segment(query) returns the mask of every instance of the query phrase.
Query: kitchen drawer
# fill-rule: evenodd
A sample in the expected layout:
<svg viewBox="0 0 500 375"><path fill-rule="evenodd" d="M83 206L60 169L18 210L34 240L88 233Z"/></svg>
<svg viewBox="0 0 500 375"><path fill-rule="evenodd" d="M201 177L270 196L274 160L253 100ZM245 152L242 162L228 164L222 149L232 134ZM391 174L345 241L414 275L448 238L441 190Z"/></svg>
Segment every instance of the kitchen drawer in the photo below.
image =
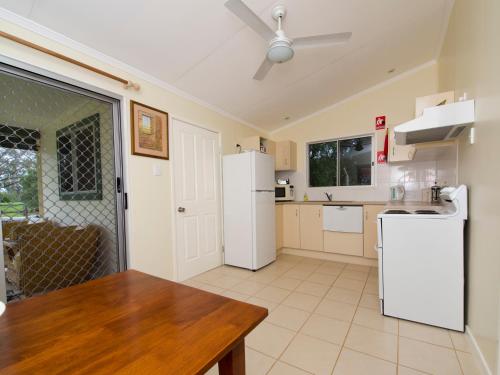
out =
<svg viewBox="0 0 500 375"><path fill-rule="evenodd" d="M363 256L363 234L359 233L348 233L340 232L324 231L323 237L324 243L323 248L325 252L337 253L342 254L358 256Z"/></svg>
<svg viewBox="0 0 500 375"><path fill-rule="evenodd" d="M363 233L363 206L335 206L323 206L323 228L325 231L329 231L353 233Z"/></svg>

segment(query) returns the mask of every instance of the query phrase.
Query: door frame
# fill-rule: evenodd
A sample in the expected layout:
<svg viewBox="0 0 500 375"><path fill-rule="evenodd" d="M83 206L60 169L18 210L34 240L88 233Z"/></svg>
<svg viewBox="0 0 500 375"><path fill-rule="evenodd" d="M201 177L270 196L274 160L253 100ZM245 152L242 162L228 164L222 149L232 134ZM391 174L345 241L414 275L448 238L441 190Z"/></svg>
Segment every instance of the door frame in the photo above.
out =
<svg viewBox="0 0 500 375"><path fill-rule="evenodd" d="M223 196L222 181L223 177L222 166L222 135L220 131L210 126L200 125L195 122L180 116L169 114L169 124L171 124L169 131L169 139L173 140L174 134L175 120L180 121L197 128L215 133L218 139L219 157L219 174L218 178L219 184L219 199L220 201L218 205L219 213L218 217L220 232L221 255L220 260L220 264L223 265L224 253L224 242L223 211ZM171 204L172 208L171 212L172 224L173 265L173 279L178 282L179 278L179 266L177 230L178 226L177 217L175 208L176 204L175 171L179 166L175 156L175 149L176 145L172 141L171 146L172 151L170 155L170 159L172 163L171 184Z"/></svg>
<svg viewBox="0 0 500 375"><path fill-rule="evenodd" d="M128 263L127 234L126 196L127 188L127 180L125 172L126 164L124 149L126 142L123 131L123 121L126 117L127 104L124 97L115 93L88 84L68 77L0 54L0 72L23 78L32 80L57 88L75 93L81 94L111 104L113 116L113 139L115 148L114 153L114 157L116 178L120 178L122 189L119 194L115 189L116 199L116 207L118 260L118 272L126 270ZM0 281L0 301L6 302L5 280ZM0 263L0 278L4 278L3 263L3 244L0 243L1 258Z"/></svg>

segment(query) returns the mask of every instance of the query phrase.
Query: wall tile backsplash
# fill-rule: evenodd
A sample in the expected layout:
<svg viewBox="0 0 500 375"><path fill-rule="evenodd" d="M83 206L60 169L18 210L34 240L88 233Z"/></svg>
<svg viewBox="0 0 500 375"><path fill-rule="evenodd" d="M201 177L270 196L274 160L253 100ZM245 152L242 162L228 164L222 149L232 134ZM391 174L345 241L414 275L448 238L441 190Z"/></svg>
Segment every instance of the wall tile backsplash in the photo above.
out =
<svg viewBox="0 0 500 375"><path fill-rule="evenodd" d="M376 186L338 187L311 188L307 187L307 176L304 168L295 172L277 172L276 177L290 178L290 183L295 187L295 199L301 201L304 197L304 193L307 193L309 200L326 200L325 192L333 193L333 200L354 201L388 201L390 195L389 191L391 186L398 185L403 185L405 189L405 201L421 201L426 199L426 192L436 181L440 185L456 185L458 180L457 161L457 147L446 147L438 149L419 150L413 161L376 165Z"/></svg>

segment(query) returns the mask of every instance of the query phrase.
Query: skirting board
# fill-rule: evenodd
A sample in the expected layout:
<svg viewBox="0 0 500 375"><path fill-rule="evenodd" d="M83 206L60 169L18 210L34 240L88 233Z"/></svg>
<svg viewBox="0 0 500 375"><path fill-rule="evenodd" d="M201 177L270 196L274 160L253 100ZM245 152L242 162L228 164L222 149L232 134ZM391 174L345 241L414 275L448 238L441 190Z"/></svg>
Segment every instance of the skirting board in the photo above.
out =
<svg viewBox="0 0 500 375"><path fill-rule="evenodd" d="M482 374L487 375L494 375L493 370L489 368L485 357L482 352L472 331L468 325L466 325L466 329L465 331L468 337L470 342L473 349L473 355L475 360L480 367Z"/></svg>
<svg viewBox="0 0 500 375"><path fill-rule="evenodd" d="M361 257L338 254L324 252L299 249L287 248L282 248L278 250L278 254L288 254L319 259L339 262L355 264L375 267L379 266L377 260L373 259L369 259Z"/></svg>

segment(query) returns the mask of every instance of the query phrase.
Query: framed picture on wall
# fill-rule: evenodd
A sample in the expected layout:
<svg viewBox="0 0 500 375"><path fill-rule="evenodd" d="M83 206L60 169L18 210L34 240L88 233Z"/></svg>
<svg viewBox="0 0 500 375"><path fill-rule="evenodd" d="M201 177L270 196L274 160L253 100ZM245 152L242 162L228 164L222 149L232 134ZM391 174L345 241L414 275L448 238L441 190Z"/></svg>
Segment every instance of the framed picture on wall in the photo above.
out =
<svg viewBox="0 0 500 375"><path fill-rule="evenodd" d="M130 101L131 117L131 146L133 155L144 156L169 160L168 125L168 113L134 101Z"/></svg>

